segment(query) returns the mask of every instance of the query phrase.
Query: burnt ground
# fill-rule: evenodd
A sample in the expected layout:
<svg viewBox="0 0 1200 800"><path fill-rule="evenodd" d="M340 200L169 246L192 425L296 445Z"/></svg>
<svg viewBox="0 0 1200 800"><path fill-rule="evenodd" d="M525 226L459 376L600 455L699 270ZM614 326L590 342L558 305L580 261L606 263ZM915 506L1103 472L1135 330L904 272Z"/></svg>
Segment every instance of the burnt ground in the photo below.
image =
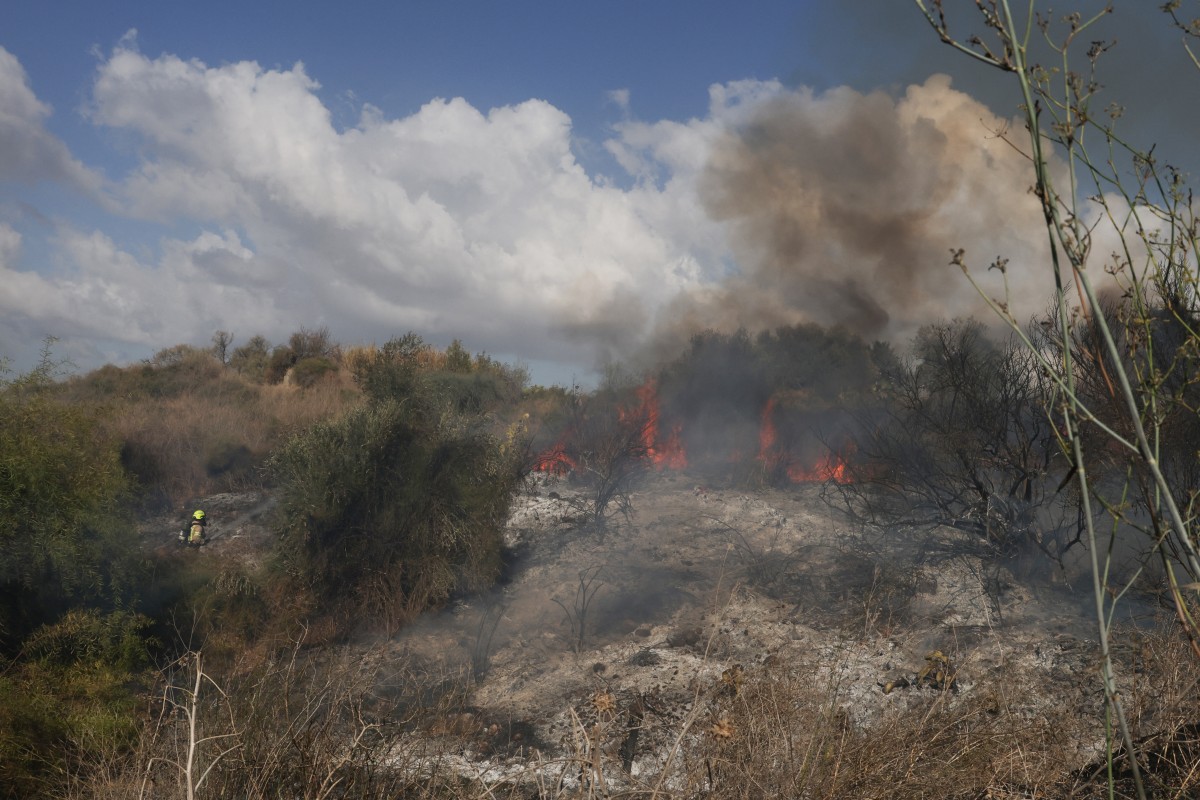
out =
<svg viewBox="0 0 1200 800"><path fill-rule="evenodd" d="M720 735L723 704L748 680L800 675L852 725L864 727L889 714L927 707L930 696L945 695L947 702L979 702L995 695L1027 716L1056 716L1067 762L1081 767L1103 753L1102 698L1095 675L1095 628L1087 613L1090 596L1069 586L1066 572L1052 571L1032 583L982 560L956 531L937 532L937 540L874 536L853 529L822 498L818 484L758 491L716 490L697 485L684 473L654 475L633 498L633 517L603 536L574 528L570 485L547 478L518 502L510 521L508 541L517 555L510 581L490 595L463 600L444 613L428 616L386 644L384 658L420 663L432 673L463 676L463 704L421 730L423 735L452 739L450 762L464 776L495 781L528 779L532 758L541 776L590 752L608 788L661 772L683 730ZM570 769L561 768L557 778L570 784ZM1148 605L1131 603L1150 616Z"/></svg>
<svg viewBox="0 0 1200 800"><path fill-rule="evenodd" d="M723 708L751 681L802 681L849 726L868 728L880 720L927 708L931 697L987 707L993 697L1025 719L1054 719L1063 770L1081 768L1103 755L1103 699L1096 676L1096 644L1085 580L1073 589L1068 573L1052 570L1034 582L986 562L953 530L918 539L856 531L823 499L820 485L749 491L700 487L685 473L654 474L632 499L633 515L602 535L577 527L570 484L544 477L514 504L506 538L512 558L504 583L486 595L460 599L443 612L425 615L393 637L368 631L354 646L379 677L380 694L413 694L413 675L422 675L424 709L419 717L400 713L392 729L409 743L437 751L436 769L487 782L538 780L580 787L580 760L595 764L595 775L608 787L632 785L679 762L684 740L725 735ZM260 566L271 542L267 521L274 503L268 494L251 493L205 498L210 541L195 557ZM141 533L155 549L179 548L174 540L185 513L148 521ZM1130 624L1153 626L1151 605L1130 601L1146 616ZM1128 668L1137 654L1119 653Z"/></svg>
<svg viewBox="0 0 1200 800"><path fill-rule="evenodd" d="M199 559L216 564L236 563L249 572L258 570L269 555L273 544L273 535L269 528L270 517L276 505L276 498L267 492L254 491L249 492L217 494L175 511L153 515L139 523L138 534L144 548L159 557L186 557ZM179 541L180 531L188 526L192 514L197 508L204 509L208 522L206 530L207 543L199 548L188 548Z"/></svg>

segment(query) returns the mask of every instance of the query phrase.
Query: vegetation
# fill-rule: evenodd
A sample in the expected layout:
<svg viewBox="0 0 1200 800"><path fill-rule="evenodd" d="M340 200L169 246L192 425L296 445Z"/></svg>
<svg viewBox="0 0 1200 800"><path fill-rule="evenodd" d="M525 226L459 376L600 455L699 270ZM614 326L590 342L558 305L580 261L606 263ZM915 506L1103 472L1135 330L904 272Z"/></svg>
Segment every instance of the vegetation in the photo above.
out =
<svg viewBox="0 0 1200 800"><path fill-rule="evenodd" d="M1014 17L1006 0L980 1L979 32L959 38L940 2L915 1L943 42L1013 76L1029 139L1013 143L1028 156L1053 256L1046 275L1053 310L1031 327L1012 317L1006 297L988 298L1012 337L990 340L978 320L930 321L903 354L840 330L801 325L754 333L706 331L640 383L613 380L594 393L528 386L525 371L470 352L457 340L441 351L412 333L378 346L342 348L325 329L300 329L282 345L217 331L209 349L177 344L130 368L107 367L64 381L49 349L33 371L0 380L0 797L148 796L217 797L565 796L568 792L606 794L605 769L620 763L632 795L729 797L982 796L1000 787L1014 796L1193 796L1197 791L1196 685L1200 660L1200 537L1195 515L1200 491L1200 315L1197 220L1183 174L1121 138L1116 119L1095 112L1102 43L1092 43L1084 72L1071 69L1071 52L1093 23L1071 14L1057 40L1051 19ZM438 766L456 745L421 750L404 736L433 713L467 715L465 677L342 659L339 651L315 649L375 625L388 637L419 612L492 585L501 571L501 531L512 499L530 469L570 472L580 521L600 532L633 512L631 499L644 474L685 461L708 482L745 486L818 479L859 520L894 531L949 527L968 534L976 557L994 566L1029 557L1054 567L1077 545L1090 557L1103 702L1091 716L1038 717L1021 699L1021 665L1000 663L991 689L952 703L953 676L866 726L846 716L844 691L825 662L729 669L717 686L697 681L685 716L660 715L646 699L597 692L559 764L531 755L524 779L466 779ZM201 496L265 488L280 496L273 561L261 569L159 553L136 533L137 514L173 512ZM801 553L759 551L729 526L731 565L778 596ZM1171 631L1126 631L1115 626L1118 608L1140 584L1159 590L1178 622ZM558 600L582 652L600 573L583 571L572 606ZM633 778L635 742L656 730L669 745L664 762ZM1081 770L1064 772L1068 733L1103 742L1101 757ZM1101 225L1122 245L1109 261L1091 251ZM1031 62L1032 39L1040 31L1059 66ZM1189 44L1200 32L1168 2L1163 8ZM916 577L875 574L898 584L896 607L916 591ZM837 455L844 473L808 469L819 453ZM844 593L865 606L871 632L873 587ZM1119 290L1105 297L1096 279L1104 271ZM952 259L971 278L973 264L958 250ZM1121 552L1137 554L1130 567L1118 570Z"/></svg>
<svg viewBox="0 0 1200 800"><path fill-rule="evenodd" d="M1084 537L1092 557L1093 588L1107 716L1112 722L1137 797L1148 797L1144 757L1132 735L1112 658L1113 615L1128 587L1114 583L1112 556L1132 532L1162 570L1181 628L1200 657L1200 623L1192 587L1200 577L1200 549L1194 517L1197 488L1193 481L1196 448L1194 390L1198 329L1197 214L1182 171L1157 159L1153 147L1139 148L1120 131L1121 108L1114 102L1101 112L1100 64L1113 43L1093 40L1092 27L1113 9L1109 5L1088 18L1078 11L1056 20L1030 5L1023 16L1014 15L1008 0L979 3L978 31L965 37L957 35L963 20L948 19L940 0L915 2L941 40L978 62L1010 74L1028 135L1013 143L1029 157L1035 195L1040 201L1050 252L1045 281L1054 293L1052 335L1042 339L1025 334L1003 297L989 299L997 314L1012 327L1056 391L1049 406L1061 421L1060 442L1078 491ZM1191 60L1200 68L1191 47L1200 29L1178 17L1179 1L1160 6L1181 34ZM1121 301L1107 306L1100 297L1106 275L1115 282ZM1119 245L1095 253L1092 244L1104 235ZM962 249L952 259L971 277L970 266ZM1002 257L991 266L1005 273L1006 263Z"/></svg>
<svg viewBox="0 0 1200 800"><path fill-rule="evenodd" d="M206 680L257 667L245 662L280 647L279 633L333 619L336 632L352 618L337 612L362 612L392 631L413 612L444 601L451 592L484 589L500 572L500 528L521 475L523 440L499 415L516 413L525 373L454 345L443 354L411 334L380 349L361 348L347 367L327 331L302 329L279 349L257 336L230 352L232 334L217 332L211 351L178 344L131 368L107 367L63 381L49 343L37 368L0 382L0 789L2 797L51 796L137 747L146 709L138 695L172 674L148 671L154 660L174 657L180 644L207 647ZM281 495L277 572L245 570L200 559L179 560L135 535L135 514L178 508L215 492L267 488ZM286 362L286 386L277 371Z"/></svg>
<svg viewBox="0 0 1200 800"><path fill-rule="evenodd" d="M1052 417L1046 415L1050 393L1029 352L1017 342L992 342L977 321L960 320L925 326L913 340L911 357L899 359L881 372L876 402L859 411L854 439L859 480L838 487L849 509L876 526L930 530L946 525L972 534L985 557L1007 559L1039 552L1049 566L1080 540L1077 494L1069 489L1069 464L1062 453Z"/></svg>

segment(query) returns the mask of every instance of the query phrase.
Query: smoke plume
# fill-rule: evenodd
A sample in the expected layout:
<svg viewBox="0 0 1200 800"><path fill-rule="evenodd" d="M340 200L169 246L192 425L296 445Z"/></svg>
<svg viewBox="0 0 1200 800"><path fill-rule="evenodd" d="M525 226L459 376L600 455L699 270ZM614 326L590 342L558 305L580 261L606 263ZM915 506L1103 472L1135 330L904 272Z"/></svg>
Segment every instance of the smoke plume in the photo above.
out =
<svg viewBox="0 0 1200 800"><path fill-rule="evenodd" d="M1029 192L1028 162L1005 137L1006 123L970 97L951 88L948 77L935 76L896 99L882 92L862 94L844 87L819 95L807 90L781 93L763 102L743 122L718 138L697 184L706 212L727 225L737 270L726 282L680 297L666 313L663 333L676 336L707 328L753 330L806 322L843 326L868 339L905 340L919 325L937 319L989 313L976 291L950 260L951 251L962 247L978 273L999 255L1010 259L1010 284L1021 291L1005 299L997 273L984 277L990 294L1011 304L1019 319L1038 310L1040 289L1029 271L1046 260L1037 203Z"/></svg>

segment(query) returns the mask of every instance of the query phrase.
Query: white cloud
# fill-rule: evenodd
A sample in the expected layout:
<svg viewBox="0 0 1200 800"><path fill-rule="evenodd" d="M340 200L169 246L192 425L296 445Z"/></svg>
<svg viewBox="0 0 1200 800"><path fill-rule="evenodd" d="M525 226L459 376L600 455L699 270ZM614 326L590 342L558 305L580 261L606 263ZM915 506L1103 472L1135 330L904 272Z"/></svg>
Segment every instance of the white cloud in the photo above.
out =
<svg viewBox="0 0 1200 800"><path fill-rule="evenodd" d="M316 313L340 335L380 337L415 327L432 336L457 336L493 351L524 352L533 357L564 354L561 331L633 342L648 320L652 309L696 279L695 257L686 242L672 240L657 227L672 215L660 191L625 192L593 180L573 158L570 117L544 101L534 100L481 112L460 98L432 100L411 116L391 120L367 106L357 128L338 133L302 64L287 70L265 70L250 62L214 67L169 56L149 59L126 42L99 69L91 115L97 123L135 133L142 139L143 162L121 185L128 209L148 219L190 218L203 224L237 228L257 254L255 261L272 265L294 317L284 325L311 324ZM705 224L692 200L684 230ZM616 307L629 312L609 320L595 309ZM247 282L210 269L213 281Z"/></svg>
<svg viewBox="0 0 1200 800"><path fill-rule="evenodd" d="M0 228L0 313L20 316L48 334L99 338L155 349L180 342L204 343L215 328L280 340L301 326L327 325L340 341L382 340L411 329L442 342L454 337L491 353L587 364L596 353L624 354L653 330L664 308L682 325L755 325L818 319L831 307L813 287L839 268L883 288L899 285L884 269L886 246L872 250L862 242L915 214L922 229L906 240L913 314L941 316L977 308L964 281L946 266L949 246L969 246L984 259L1000 254L1033 261L1040 251L1028 242L1024 166L977 121L999 124L979 105L938 77L898 98L837 90L820 95L767 82L744 81L710 87L708 115L687 121L639 121L630 114L627 95L616 94L623 116L606 148L635 181L628 190L587 172L573 156L571 118L541 99L483 111L458 98L433 99L408 117L394 118L365 105L356 128L338 131L304 66L267 70L250 61L216 67L170 55L148 58L128 38L97 69L89 118L136 140L140 161L111 191L121 209L160 233L156 241L119 241L104 232L63 225L52 243L64 266L52 277L19 269ZM754 138L793 144L778 150L780 169L753 186L739 170L763 153L743 146ZM780 264L773 240L781 225L805 238L804 258ZM19 74L24 119L40 120L45 114L13 58L0 74ZM831 209L879 230L831 227ZM875 149L855 150L853 134L864 134ZM826 152L796 150L796 141Z"/></svg>

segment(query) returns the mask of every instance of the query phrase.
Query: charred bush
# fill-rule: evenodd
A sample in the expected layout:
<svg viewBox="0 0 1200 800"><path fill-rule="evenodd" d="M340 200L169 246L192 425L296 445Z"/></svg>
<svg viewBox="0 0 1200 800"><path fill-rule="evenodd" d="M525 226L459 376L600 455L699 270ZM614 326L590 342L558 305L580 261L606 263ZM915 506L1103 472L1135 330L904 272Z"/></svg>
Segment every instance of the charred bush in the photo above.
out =
<svg viewBox="0 0 1200 800"><path fill-rule="evenodd" d="M1035 361L1028 351L1014 344L989 341L979 323L965 319L924 327L913 340L912 357L885 370L878 389L879 402L862 415L854 439L858 457L854 481L841 485L838 492L852 510L873 524L914 526L927 529L945 525L969 533L987 556L1010 558L1034 549L1059 560L1079 538L1079 519L1073 493L1062 485L1070 467L1060 450L1058 434L1046 409L1049 395Z"/></svg>

